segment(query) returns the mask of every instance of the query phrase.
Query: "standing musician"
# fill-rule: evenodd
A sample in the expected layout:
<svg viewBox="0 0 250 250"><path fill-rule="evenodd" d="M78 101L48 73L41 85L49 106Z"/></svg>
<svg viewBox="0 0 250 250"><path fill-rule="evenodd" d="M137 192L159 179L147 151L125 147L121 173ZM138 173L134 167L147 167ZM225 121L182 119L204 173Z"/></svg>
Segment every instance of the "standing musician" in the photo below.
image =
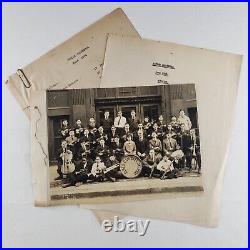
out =
<svg viewBox="0 0 250 250"><path fill-rule="evenodd" d="M192 126L192 124L190 118L186 115L185 114L184 110L181 109L179 112L179 116L177 121L178 121L179 124L184 124L185 130L190 130Z"/></svg>
<svg viewBox="0 0 250 250"><path fill-rule="evenodd" d="M151 150L152 149L155 151L157 163L158 162L162 159L161 151L162 153L162 145L161 141L157 138L157 135L155 131L153 131L152 134L152 138L149 142L149 146Z"/></svg>
<svg viewBox="0 0 250 250"><path fill-rule="evenodd" d="M135 142L136 142L137 155L139 156L141 160L144 160L148 153L149 146L148 144L148 140L144 137L144 133L140 130L139 132L138 130L138 137Z"/></svg>
<svg viewBox="0 0 250 250"><path fill-rule="evenodd" d="M191 129L190 132L191 146L190 148L192 156L193 157L196 159L198 167L198 173L200 173L201 167L201 162L200 145L200 141L199 136L196 135L195 130L196 129Z"/></svg>
<svg viewBox="0 0 250 250"><path fill-rule="evenodd" d="M139 120L136 116L136 114L135 110L132 110L131 113L131 117L128 119L128 123L130 127L130 129L132 132L132 133L136 131L138 127Z"/></svg>
<svg viewBox="0 0 250 250"><path fill-rule="evenodd" d="M123 129L125 126L125 125L127 122L126 118L122 116L122 111L118 111L118 115L117 116L114 120L114 124L117 129L117 132L120 136L122 133Z"/></svg>
<svg viewBox="0 0 250 250"><path fill-rule="evenodd" d="M191 169L191 149L190 151L191 144L189 130L188 132L185 128L185 124L181 124L180 131L177 135L177 142L180 146L180 148L183 152L185 156L184 158L183 156L183 160L181 164L183 167L186 160L186 167L190 169Z"/></svg>
<svg viewBox="0 0 250 250"><path fill-rule="evenodd" d="M57 156L57 173L60 175L54 179L56 180L60 180L64 178L63 177L62 167L64 163L64 159L66 154L73 155L73 153L69 148L67 143L64 139L61 143L61 147L58 151ZM74 162L74 159L73 160Z"/></svg>
<svg viewBox="0 0 250 250"><path fill-rule="evenodd" d="M67 120L63 120L62 125L62 127L60 131L59 132L59 133L62 137L64 141L65 140L69 133L70 128L68 124L68 121Z"/></svg>
<svg viewBox="0 0 250 250"><path fill-rule="evenodd" d="M124 154L125 156L132 155L136 155L136 145L134 141L132 141L132 134L128 134L127 139L128 140L124 143L123 148Z"/></svg>
<svg viewBox="0 0 250 250"><path fill-rule="evenodd" d="M107 134L110 133L111 126L113 125L113 120L108 116L110 115L109 111L106 110L104 113L104 119L102 119L101 124L102 128L103 126L104 132L105 133Z"/></svg>

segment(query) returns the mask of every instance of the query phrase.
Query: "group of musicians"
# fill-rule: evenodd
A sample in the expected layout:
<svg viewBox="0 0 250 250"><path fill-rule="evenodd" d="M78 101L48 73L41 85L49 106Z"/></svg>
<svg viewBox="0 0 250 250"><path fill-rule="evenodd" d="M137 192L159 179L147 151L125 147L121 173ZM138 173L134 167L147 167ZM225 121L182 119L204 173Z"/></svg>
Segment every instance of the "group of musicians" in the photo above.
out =
<svg viewBox="0 0 250 250"><path fill-rule="evenodd" d="M83 127L80 119L77 120L74 127L70 127L67 120L63 121L62 127L59 132L62 137L61 147L58 153L58 167L57 171L59 175L56 180L62 179L67 180L63 187L79 185L88 181L102 181L106 180L115 181L123 176L119 167L120 162L126 157L131 156L136 156L142 163L142 170L139 176L157 177L164 179L176 178L180 170L184 168L192 170L192 159L196 161L198 174L201 168L200 145L200 141L198 136L192 126L190 119L183 110L179 110L179 116L171 116L171 123L165 124L162 114L159 116L158 121L145 117L143 123L138 119L134 110L132 110L130 118L126 119L120 110L114 120L110 118L109 112L105 111L104 116L100 123L101 127L97 127L94 118L90 118L89 123L87 127Z"/></svg>

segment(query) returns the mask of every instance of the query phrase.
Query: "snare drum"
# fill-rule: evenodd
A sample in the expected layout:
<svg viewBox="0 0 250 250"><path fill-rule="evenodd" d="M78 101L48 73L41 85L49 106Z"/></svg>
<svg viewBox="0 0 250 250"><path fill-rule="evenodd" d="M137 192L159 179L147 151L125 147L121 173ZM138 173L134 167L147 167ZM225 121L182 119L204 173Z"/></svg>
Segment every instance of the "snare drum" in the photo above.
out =
<svg viewBox="0 0 250 250"><path fill-rule="evenodd" d="M130 155L123 158L120 164L120 170L125 177L128 178L135 178L139 176L142 170L142 163L139 157L134 155Z"/></svg>

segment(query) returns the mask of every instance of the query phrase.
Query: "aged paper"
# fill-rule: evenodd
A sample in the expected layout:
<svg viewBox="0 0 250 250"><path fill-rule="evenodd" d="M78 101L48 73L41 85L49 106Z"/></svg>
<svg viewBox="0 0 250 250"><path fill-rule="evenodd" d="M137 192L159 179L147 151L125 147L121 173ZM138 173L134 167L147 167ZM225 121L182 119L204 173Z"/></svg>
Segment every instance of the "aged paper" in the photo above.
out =
<svg viewBox="0 0 250 250"><path fill-rule="evenodd" d="M143 84L148 85L161 83L166 84L195 82L199 106L199 116L200 134L202 145L201 149L203 166L204 195L200 197L176 198L167 201L161 200L128 203L112 204L84 206L93 209L101 209L107 211L113 211L115 215L126 213L130 215L172 220L181 222L185 222L205 226L216 226L218 222L220 197L229 146L234 111L242 57L237 55L209 50L190 47L171 43L110 36L108 40L102 78L101 87L116 86L135 86Z"/></svg>
<svg viewBox="0 0 250 250"><path fill-rule="evenodd" d="M117 9L64 42L27 66L20 69L7 80L6 83L12 93L16 98L22 108L29 117L30 96L32 91L46 89L61 89L93 87L99 87L100 83L100 79L106 44L107 37L108 33L139 37L139 35L125 14L121 9Z"/></svg>
<svg viewBox="0 0 250 250"><path fill-rule="evenodd" d="M167 85L139 86L135 88L99 88L37 91L33 91L31 95L31 108L32 168L35 205L40 206L67 204L96 203L104 203L156 199L156 198L174 198L187 197L203 195L202 176L202 166L200 146L199 128L195 84L182 84L180 85ZM178 94L178 100L174 97Z"/></svg>

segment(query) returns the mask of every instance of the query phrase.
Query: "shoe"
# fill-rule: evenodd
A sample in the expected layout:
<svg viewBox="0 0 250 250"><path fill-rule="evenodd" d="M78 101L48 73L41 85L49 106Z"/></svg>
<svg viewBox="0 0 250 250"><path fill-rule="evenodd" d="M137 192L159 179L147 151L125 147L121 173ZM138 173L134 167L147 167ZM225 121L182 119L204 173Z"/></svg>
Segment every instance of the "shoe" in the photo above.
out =
<svg viewBox="0 0 250 250"><path fill-rule="evenodd" d="M60 176L59 176L54 179L55 181L64 179Z"/></svg>

